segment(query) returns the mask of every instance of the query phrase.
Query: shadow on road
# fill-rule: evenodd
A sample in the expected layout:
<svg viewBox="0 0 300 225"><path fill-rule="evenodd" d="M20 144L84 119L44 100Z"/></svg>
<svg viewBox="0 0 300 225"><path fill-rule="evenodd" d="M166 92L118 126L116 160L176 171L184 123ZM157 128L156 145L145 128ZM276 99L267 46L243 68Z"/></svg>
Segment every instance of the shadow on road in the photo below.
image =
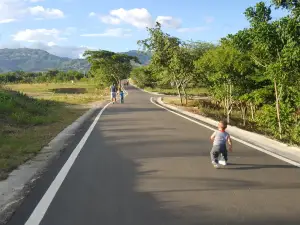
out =
<svg viewBox="0 0 300 225"><path fill-rule="evenodd" d="M142 191L139 187L140 182L144 179L157 179L156 174L160 172L159 170L141 170L142 164L135 159L130 152L130 147L124 147L123 143L118 143L119 139L117 135L107 140L106 131L99 128L94 130L91 140L97 140L97 143L91 141L86 144L86 149L83 153L68 177L69 182L66 183L56 198L56 202L47 216L50 222L41 225L62 224L57 222L52 218L57 218L57 212L62 210L61 221L68 225L79 225L83 224L96 225L102 224L109 225L185 225L216 224L225 225L229 224L234 225L242 224L247 225L251 225L270 224L275 225L290 224L298 224L297 218L291 218L287 221L275 216L269 217L265 216L257 217L248 217L242 221L236 220L229 214L221 213L206 205L196 205L192 204L179 206L175 207L178 202L171 200L163 200L160 196L164 193L178 192L183 194L183 196L191 192L204 191L208 193L223 190L235 190L262 189L283 188L281 189L295 188L299 188L300 184L295 184L290 187L286 185L263 184L259 182L255 182L207 177L195 178L196 181L204 184L211 188L185 189L178 187L169 188L165 190ZM191 181L192 179L188 177L160 177L161 182L168 182L168 180L179 179L182 183ZM143 138L144 134L142 132L135 138ZM74 186L74 179L81 185ZM78 207L79 203L83 207Z"/></svg>
<svg viewBox="0 0 300 225"><path fill-rule="evenodd" d="M268 165L250 164L244 164L232 163L228 163L228 166L224 168L226 169L237 170L246 170L263 169L269 169L269 168L273 169L277 168L284 169L295 169L296 167L292 165Z"/></svg>
<svg viewBox="0 0 300 225"><path fill-rule="evenodd" d="M133 108L121 107L123 108L116 108L113 113L116 114L132 113L139 112L148 112L146 113L153 112L161 112L165 111L164 109L156 107L140 108L135 107ZM111 109L112 111L114 110L112 109Z"/></svg>

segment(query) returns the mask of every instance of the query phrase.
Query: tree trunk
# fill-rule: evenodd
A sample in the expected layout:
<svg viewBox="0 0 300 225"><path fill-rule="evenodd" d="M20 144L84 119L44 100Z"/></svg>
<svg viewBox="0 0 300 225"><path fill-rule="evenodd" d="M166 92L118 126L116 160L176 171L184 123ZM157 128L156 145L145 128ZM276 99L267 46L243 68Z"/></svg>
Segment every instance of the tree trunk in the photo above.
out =
<svg viewBox="0 0 300 225"><path fill-rule="evenodd" d="M188 102L188 98L184 85L182 85L182 90L185 97L185 104L186 106Z"/></svg>
<svg viewBox="0 0 300 225"><path fill-rule="evenodd" d="M252 101L250 104L251 115L251 119L254 120L254 109L255 111Z"/></svg>
<svg viewBox="0 0 300 225"><path fill-rule="evenodd" d="M232 85L230 84L228 85L226 85L226 92L227 98L226 96L227 101L226 106L227 104L226 110L227 118L227 122L229 125L230 121L230 116L233 108L232 101Z"/></svg>
<svg viewBox="0 0 300 225"><path fill-rule="evenodd" d="M176 82L176 86L178 94L180 99L181 105L183 105L182 96L180 91L180 87L181 85L177 83L179 82L174 81Z"/></svg>
<svg viewBox="0 0 300 225"><path fill-rule="evenodd" d="M279 135L281 140L282 138L282 129L281 124L280 109L280 100L278 94L278 88L277 84L278 85L276 81L276 78L274 81L274 86L276 101L276 110L278 123Z"/></svg>
<svg viewBox="0 0 300 225"><path fill-rule="evenodd" d="M241 111L243 122L243 126L247 125L246 124L246 118L247 106L243 103L241 103Z"/></svg>

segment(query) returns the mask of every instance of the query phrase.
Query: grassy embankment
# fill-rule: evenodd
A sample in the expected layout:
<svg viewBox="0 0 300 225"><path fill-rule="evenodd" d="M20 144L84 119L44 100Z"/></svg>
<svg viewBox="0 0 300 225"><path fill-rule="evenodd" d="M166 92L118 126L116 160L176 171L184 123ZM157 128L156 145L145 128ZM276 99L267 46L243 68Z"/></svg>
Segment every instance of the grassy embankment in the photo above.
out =
<svg viewBox="0 0 300 225"><path fill-rule="evenodd" d="M33 157L52 139L62 130L85 112L90 106L88 103L104 100L108 94L107 90L98 90L94 85L86 83L66 84L18 84L8 85L0 87L0 180L5 179L11 171L29 159Z"/></svg>

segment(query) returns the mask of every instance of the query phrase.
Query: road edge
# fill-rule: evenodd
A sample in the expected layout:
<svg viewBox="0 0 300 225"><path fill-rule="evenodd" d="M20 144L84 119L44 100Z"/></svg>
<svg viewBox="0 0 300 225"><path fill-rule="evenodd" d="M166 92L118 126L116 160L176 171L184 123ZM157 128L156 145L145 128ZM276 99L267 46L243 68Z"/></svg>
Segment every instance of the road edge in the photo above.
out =
<svg viewBox="0 0 300 225"><path fill-rule="evenodd" d="M94 115L94 113L104 107L109 101L104 101L96 105L95 105L63 130L44 147L41 150L34 158L21 165L16 169L10 173L8 178L6 180L0 181L0 195L4 200L0 201L0 224L5 224L11 217L15 211L29 193L36 180L40 177L47 168L52 161L64 150L66 144L85 123L86 121Z"/></svg>
<svg viewBox="0 0 300 225"><path fill-rule="evenodd" d="M292 147L278 141L276 141L262 135L243 130L234 126L228 126L227 131L232 134L232 139L233 139L241 143L260 151L293 165L300 168L300 149L296 147ZM167 104L163 102L161 97L158 97L156 104L161 107L162 107L171 112L191 121L196 123L209 129L213 130L217 128L218 122L212 119L186 111L174 106ZM284 150L280 149L288 149L288 151Z"/></svg>

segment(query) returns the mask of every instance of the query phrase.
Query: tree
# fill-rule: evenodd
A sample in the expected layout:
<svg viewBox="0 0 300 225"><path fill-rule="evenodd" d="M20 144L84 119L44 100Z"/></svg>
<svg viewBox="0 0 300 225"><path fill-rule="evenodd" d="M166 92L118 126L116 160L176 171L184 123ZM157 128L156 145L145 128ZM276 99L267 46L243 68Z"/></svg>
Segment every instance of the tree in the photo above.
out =
<svg viewBox="0 0 300 225"><path fill-rule="evenodd" d="M194 79L195 73L194 60L196 60L196 54L192 54L192 52L190 46L186 44L184 44L174 49L171 60L170 59L169 70L173 75L173 80L176 84L176 87L181 89L185 97L185 104L187 104L188 98L186 91L186 89L190 82ZM181 104L183 103L182 100L180 90L178 90L179 96L180 96Z"/></svg>
<svg viewBox="0 0 300 225"><path fill-rule="evenodd" d="M163 32L161 29L161 25L157 22L155 28L147 28L149 35L148 39L138 41L138 44L144 48L144 50L150 51L152 54L150 65L150 69L156 74L161 75L160 79L164 82L174 83L176 85L177 91L182 103L181 90L183 80L179 78L181 77L176 73L176 69L174 65L174 54L178 53L180 48L181 41L177 37L172 37L168 34ZM173 66L170 66L171 62Z"/></svg>
<svg viewBox="0 0 300 225"><path fill-rule="evenodd" d="M282 138L282 132L283 134L280 108L281 108L284 92L288 83L296 79L297 72L299 72L299 60L300 46L299 37L300 33L299 28L299 22L296 18L284 17L276 21L271 21L271 7L260 1L255 7L249 7L245 12L245 14L250 23L251 27L247 32L240 32L236 42L242 41L244 43L238 45L246 48L246 50L250 52L251 57L257 65L258 65L262 68L264 72L263 74L269 78L272 82L274 87L276 111L279 137ZM288 1L280 1L284 3Z"/></svg>
<svg viewBox="0 0 300 225"><path fill-rule="evenodd" d="M281 8L279 7L289 10L291 13L292 11L292 16L297 17L299 20L300 12L300 1L298 0L272 0L272 1L276 8Z"/></svg>
<svg viewBox="0 0 300 225"><path fill-rule="evenodd" d="M137 67L132 70L130 76L138 86L142 88L147 87L154 87L154 84L155 80L153 76L152 72L149 68L149 66L145 66L141 67Z"/></svg>
<svg viewBox="0 0 300 225"><path fill-rule="evenodd" d="M221 45L206 52L200 59L195 62L196 67L199 73L206 75L210 86L210 90L215 99L221 101L223 104L225 116L226 115L228 124L230 121L230 117L235 103L238 104L241 110L244 123L246 119L247 99L245 94L250 92L254 85L250 78L253 72L253 65L249 59L249 57L236 49L232 44L230 39L222 39Z"/></svg>
<svg viewBox="0 0 300 225"><path fill-rule="evenodd" d="M125 54L121 54L108 51L101 50L99 51L87 51L83 54L91 64L90 73L97 77L99 82L105 85L108 85L112 83L116 83L119 87L121 84L121 80L128 78L129 75L132 68L131 61L139 62L137 57L129 56Z"/></svg>

